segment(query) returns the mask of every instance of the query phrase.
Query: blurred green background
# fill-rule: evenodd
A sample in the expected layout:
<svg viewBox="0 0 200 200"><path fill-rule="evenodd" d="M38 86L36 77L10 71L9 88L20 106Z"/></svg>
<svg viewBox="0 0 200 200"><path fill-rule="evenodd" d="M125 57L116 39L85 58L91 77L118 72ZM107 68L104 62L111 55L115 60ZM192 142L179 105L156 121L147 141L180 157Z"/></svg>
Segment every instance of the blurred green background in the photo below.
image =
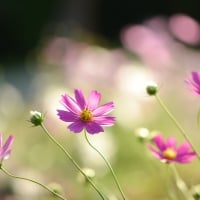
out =
<svg viewBox="0 0 200 200"><path fill-rule="evenodd" d="M122 1L79 0L55 1L19 1L2 1L0 8L0 89L1 93L0 104L0 130L3 134L5 139L10 133L14 134L15 139L11 156L3 165L14 174L32 178L46 184L59 183L69 200L100 199L98 195L89 185L82 182L79 174L67 158L63 154L45 135L41 128L32 126L28 121L30 110L37 110L46 114L45 123L51 134L63 144L83 168L91 168L95 170L96 174L94 181L110 196L110 200L120 199L120 195L110 174L105 165L98 155L89 148L84 139L83 134L72 134L66 128L67 124L59 120L56 114L56 109L60 108L59 100L62 94L66 93L73 94L74 88L80 88L87 94L94 88L102 93L102 104L110 100L114 101L116 108L112 114L118 119L114 127L105 128L105 132L90 137L93 144L99 148L110 161L117 175L125 194L129 200L162 200L169 199L168 190L175 194L176 190L171 183L171 176L167 167L151 156L145 144L139 140L137 135L139 128L146 128L151 132L161 132L166 136L175 136L181 144L184 139L178 130L159 106L154 98L146 95L145 90L146 83L152 80L158 83L160 95L183 126L197 148L200 144L199 133L199 127L196 120L199 107L199 97L192 94L184 83L184 79L189 76L192 70L199 70L200 56L200 19L199 8L200 4L199 0L185 1L149 1L143 0L135 2L130 0ZM40 200L53 199L48 193L39 187L24 181L14 180L1 174L0 183L0 200ZM190 188L200 182L198 161L194 160L190 165L177 165L180 174Z"/></svg>

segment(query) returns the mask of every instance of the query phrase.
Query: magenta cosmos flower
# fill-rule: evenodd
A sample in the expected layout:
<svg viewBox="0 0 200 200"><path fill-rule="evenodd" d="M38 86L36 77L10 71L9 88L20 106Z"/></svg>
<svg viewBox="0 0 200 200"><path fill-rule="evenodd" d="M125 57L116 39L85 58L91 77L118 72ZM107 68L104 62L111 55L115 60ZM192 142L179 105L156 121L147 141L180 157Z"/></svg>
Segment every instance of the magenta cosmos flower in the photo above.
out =
<svg viewBox="0 0 200 200"><path fill-rule="evenodd" d="M9 158L11 151L11 147L14 140L14 136L12 135L9 136L4 145L3 142L3 137L1 133L0 136L0 163L4 162L2 161Z"/></svg>
<svg viewBox="0 0 200 200"><path fill-rule="evenodd" d="M74 90L75 98L73 98L66 94L62 95L61 104L64 106L65 110L57 110L58 113L57 113L60 119L66 122L70 122L72 123L68 126L69 130L70 130L76 133L80 133L85 128L88 133L93 134L105 131L102 127L103 126L111 126L113 125L115 121L115 117L109 116L108 115L114 108L114 104L113 102L109 102L103 105L99 106L99 105L101 98L101 94L95 90L91 91L89 95L87 101L85 98L82 91L77 89Z"/></svg>
<svg viewBox="0 0 200 200"><path fill-rule="evenodd" d="M190 146L187 142L185 142L178 147L177 146L176 138L172 137L167 138L165 142L162 136L163 135L158 134L153 138L153 142L156 147L157 148L153 147L155 146L149 145L149 148L151 152L155 157L163 162L169 163L173 162L184 163L188 163L192 161L192 160L196 155L196 153L192 151L191 147Z"/></svg>
<svg viewBox="0 0 200 200"><path fill-rule="evenodd" d="M191 77L192 75L191 79L187 78L189 79L185 79L185 81L189 87L190 90L194 93L198 95L200 95L200 74L197 72L193 71L192 73L191 71Z"/></svg>

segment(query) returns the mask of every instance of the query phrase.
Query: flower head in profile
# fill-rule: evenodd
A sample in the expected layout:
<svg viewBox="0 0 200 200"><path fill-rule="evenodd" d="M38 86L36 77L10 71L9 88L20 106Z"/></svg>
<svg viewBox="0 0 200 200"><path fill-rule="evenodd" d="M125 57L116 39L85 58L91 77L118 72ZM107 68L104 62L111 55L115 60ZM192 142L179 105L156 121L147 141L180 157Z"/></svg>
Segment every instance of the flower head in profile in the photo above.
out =
<svg viewBox="0 0 200 200"><path fill-rule="evenodd" d="M115 117L107 115L114 109L114 104L113 102L109 102L99 106L101 98L101 94L95 90L91 91L87 99L85 98L83 93L82 90L74 89L75 98L73 98L66 94L62 96L60 103L64 106L65 110L57 110L58 113L57 113L60 119L66 122L71 122L69 126L68 125L69 130L74 132L75 133L80 133L85 128L87 132L91 134L99 133L104 131L103 126L111 126L113 125L115 121Z"/></svg>
<svg viewBox="0 0 200 200"><path fill-rule="evenodd" d="M185 142L178 147L177 146L176 138L172 137L167 138L165 142L161 134L159 134L153 137L153 142L155 146L155 147L151 145L148 146L151 152L155 157L163 162L168 163L176 162L181 163L188 163L192 161L192 160L196 155L196 153L192 151L191 147L190 146L187 142Z"/></svg>
<svg viewBox="0 0 200 200"><path fill-rule="evenodd" d="M187 78L189 79L185 79L186 84L188 85L190 90L194 93L198 95L200 95L200 73L194 71L192 72L191 73L191 79Z"/></svg>
<svg viewBox="0 0 200 200"><path fill-rule="evenodd" d="M0 135L0 164L4 161L2 160L8 159L10 155L11 151L11 147L14 140L14 136L12 135L11 134L3 145L3 137L1 133Z"/></svg>

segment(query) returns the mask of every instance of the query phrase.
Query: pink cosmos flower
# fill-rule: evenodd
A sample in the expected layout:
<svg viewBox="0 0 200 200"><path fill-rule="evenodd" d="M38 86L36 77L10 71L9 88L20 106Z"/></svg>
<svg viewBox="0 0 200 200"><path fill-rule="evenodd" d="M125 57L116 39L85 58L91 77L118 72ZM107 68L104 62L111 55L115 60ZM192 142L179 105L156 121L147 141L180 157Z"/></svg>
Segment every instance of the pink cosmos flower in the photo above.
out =
<svg viewBox="0 0 200 200"><path fill-rule="evenodd" d="M185 81L188 85L190 90L194 93L198 95L200 95L200 74L197 72L193 71L191 74L192 76L192 80L190 79L185 79Z"/></svg>
<svg viewBox="0 0 200 200"><path fill-rule="evenodd" d="M74 90L75 98L73 98L66 94L62 96L60 103L64 106L65 110L57 110L58 113L57 113L60 119L66 122L73 122L67 128L75 133L80 133L85 128L88 133L93 134L105 131L102 127L103 126L111 126L113 125L115 121L115 117L109 116L106 115L111 112L114 108L114 104L113 102L109 102L103 105L99 106L99 105L101 98L101 94L95 90L91 91L89 95L87 101L85 98L82 91L77 89Z"/></svg>
<svg viewBox="0 0 200 200"><path fill-rule="evenodd" d="M2 161L9 158L11 151L11 147L14 140L14 136L12 135L9 136L4 145L3 142L3 137L1 133L0 136L0 163L4 162Z"/></svg>
<svg viewBox="0 0 200 200"><path fill-rule="evenodd" d="M153 142L156 147L156 148L150 145L148 146L151 152L155 157L163 162L170 163L174 162L183 163L188 163L192 161L192 160L196 155L196 153L192 151L191 147L190 146L187 142L185 142L178 147L177 148L176 138L172 137L167 138L166 143L160 133L153 138Z"/></svg>

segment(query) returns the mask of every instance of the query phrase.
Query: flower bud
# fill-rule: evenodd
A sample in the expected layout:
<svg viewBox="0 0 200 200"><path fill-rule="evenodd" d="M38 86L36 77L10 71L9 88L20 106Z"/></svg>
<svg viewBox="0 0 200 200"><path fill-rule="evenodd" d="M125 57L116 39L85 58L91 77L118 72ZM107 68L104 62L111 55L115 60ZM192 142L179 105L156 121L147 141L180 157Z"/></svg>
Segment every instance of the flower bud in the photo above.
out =
<svg viewBox="0 0 200 200"><path fill-rule="evenodd" d="M149 140L150 134L150 132L147 128L141 127L139 128L138 128L134 131L136 136L139 140L141 142L145 142L143 141Z"/></svg>
<svg viewBox="0 0 200 200"><path fill-rule="evenodd" d="M200 200L200 185L196 185L192 186L192 188L190 190L190 191L192 195L195 200Z"/></svg>
<svg viewBox="0 0 200 200"><path fill-rule="evenodd" d="M194 193L196 194L193 194L194 199L196 200L200 200L200 194L198 193Z"/></svg>
<svg viewBox="0 0 200 200"><path fill-rule="evenodd" d="M147 93L151 96L156 95L158 90L158 87L156 83L152 82L151 83L147 85L146 90Z"/></svg>
<svg viewBox="0 0 200 200"><path fill-rule="evenodd" d="M89 168L86 168L82 169L82 170L89 179L91 179L95 177L95 171L93 169ZM77 179L78 177L78 181L82 183L88 183L88 180L87 179L83 174L79 173Z"/></svg>
<svg viewBox="0 0 200 200"><path fill-rule="evenodd" d="M34 126L38 126L41 125L44 120L44 116L42 115L43 114L37 111L30 111L30 116L31 114L30 121Z"/></svg>
<svg viewBox="0 0 200 200"><path fill-rule="evenodd" d="M64 193L64 191L61 185L55 182L52 182L48 184L49 189L50 188L56 193L60 195L63 195Z"/></svg>

